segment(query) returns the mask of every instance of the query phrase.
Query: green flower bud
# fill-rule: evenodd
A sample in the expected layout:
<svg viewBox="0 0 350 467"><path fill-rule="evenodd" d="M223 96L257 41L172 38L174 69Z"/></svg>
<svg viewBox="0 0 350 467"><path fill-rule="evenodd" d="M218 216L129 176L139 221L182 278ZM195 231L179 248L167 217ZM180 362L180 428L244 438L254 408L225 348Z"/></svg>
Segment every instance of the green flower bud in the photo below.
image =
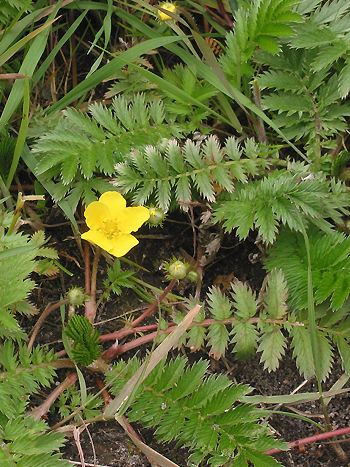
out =
<svg viewBox="0 0 350 467"><path fill-rule="evenodd" d="M70 305L81 306L83 305L87 298L82 288L76 287L72 287L67 293L67 298L68 300Z"/></svg>
<svg viewBox="0 0 350 467"><path fill-rule="evenodd" d="M161 209L153 207L152 206L149 210L150 218L149 216L148 222L150 225L155 226L161 225L164 220L166 216L166 215Z"/></svg>
<svg viewBox="0 0 350 467"><path fill-rule="evenodd" d="M169 264L169 265L167 269L169 277L172 279L182 280L186 277L188 270L188 265L183 262L179 260L176 260Z"/></svg>
<svg viewBox="0 0 350 467"><path fill-rule="evenodd" d="M197 283L199 279L199 274L195 271L194 270L190 270L187 274L186 278L191 282L193 283Z"/></svg>

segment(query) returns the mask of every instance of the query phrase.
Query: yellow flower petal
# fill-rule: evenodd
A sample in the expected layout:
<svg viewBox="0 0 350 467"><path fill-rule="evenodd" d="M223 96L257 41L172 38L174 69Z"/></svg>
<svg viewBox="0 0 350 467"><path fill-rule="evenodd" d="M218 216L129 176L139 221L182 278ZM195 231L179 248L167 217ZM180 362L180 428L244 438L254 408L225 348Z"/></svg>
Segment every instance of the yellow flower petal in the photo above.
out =
<svg viewBox="0 0 350 467"><path fill-rule="evenodd" d="M131 207L126 208L122 211L118 217L118 223L120 230L124 233L129 233L137 230L148 220L150 216L149 209L141 206Z"/></svg>
<svg viewBox="0 0 350 467"><path fill-rule="evenodd" d="M101 227L102 223L105 219L110 217L110 213L108 208L102 203L98 201L94 201L88 205L84 213L85 218L87 226L91 229L97 229Z"/></svg>
<svg viewBox="0 0 350 467"><path fill-rule="evenodd" d="M102 232L95 230L89 230L81 235L81 238L100 247L105 250L108 251L112 248L113 248L113 241L107 238Z"/></svg>
<svg viewBox="0 0 350 467"><path fill-rule="evenodd" d="M131 249L139 243L137 239L133 236L129 234L123 234L113 238L114 239L110 242L113 244L112 248L108 250L110 254L111 254L117 257L121 257L128 253Z"/></svg>
<svg viewBox="0 0 350 467"><path fill-rule="evenodd" d="M122 195L118 192L110 191L104 193L100 196L99 201L105 205L108 209L110 213L111 217L117 218L122 210L126 208L126 201Z"/></svg>
<svg viewBox="0 0 350 467"><path fill-rule="evenodd" d="M176 13L177 8L175 4L171 2L164 2L159 5L162 9L163 9L168 11L172 13ZM161 21L167 21L172 19L172 17L164 12L160 10L158 10L158 16Z"/></svg>

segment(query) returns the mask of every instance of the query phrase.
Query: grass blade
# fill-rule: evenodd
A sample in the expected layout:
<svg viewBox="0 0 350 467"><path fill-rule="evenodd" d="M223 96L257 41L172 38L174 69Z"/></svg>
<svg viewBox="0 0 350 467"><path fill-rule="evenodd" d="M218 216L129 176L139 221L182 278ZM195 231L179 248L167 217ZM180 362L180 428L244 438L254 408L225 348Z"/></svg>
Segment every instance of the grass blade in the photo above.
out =
<svg viewBox="0 0 350 467"><path fill-rule="evenodd" d="M24 80L23 110L21 122L13 156L9 172L6 183L7 188L9 189L15 175L17 169L21 154L23 150L27 134L29 122L30 95L29 78Z"/></svg>
<svg viewBox="0 0 350 467"><path fill-rule="evenodd" d="M142 55L153 49L167 45L182 40L181 37L166 36L168 37L159 37L147 40L130 48L112 60L80 83L60 100L49 107L49 111L52 112L62 109L67 106L88 92L100 83L112 76L125 65L130 65L130 63L137 59Z"/></svg>

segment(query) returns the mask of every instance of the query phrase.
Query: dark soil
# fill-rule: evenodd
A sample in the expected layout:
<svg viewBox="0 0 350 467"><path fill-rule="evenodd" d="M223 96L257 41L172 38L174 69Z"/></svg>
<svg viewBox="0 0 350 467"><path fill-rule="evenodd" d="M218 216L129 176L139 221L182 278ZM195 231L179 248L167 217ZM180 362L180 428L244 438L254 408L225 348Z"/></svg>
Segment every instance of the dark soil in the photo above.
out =
<svg viewBox="0 0 350 467"><path fill-rule="evenodd" d="M134 446L128 437L117 423L109 422L91 425L82 434L80 440L85 462L95 465L113 467L150 466L149 462ZM283 359L279 370L273 373L265 372L257 357L245 362L238 362L229 355L220 362L211 360L211 371L227 372L234 381L247 383L255 388L255 394L270 395L292 393L303 381L296 368L294 361L289 354ZM166 223L164 229L140 232L146 235L150 234L165 235L166 239L142 239L138 247L127 257L148 269L150 273L144 273L143 279L157 286L161 285L164 275L158 270L162 262L184 250L191 256L193 252L192 230L186 218L178 218L176 223ZM253 239L242 243L231 237L225 237L214 261L207 267L203 285L203 289L216 282L224 287L225 277L246 280L256 289L260 287L264 274L260 261L261 254ZM60 298L60 294L73 285L83 286L84 280L82 261L70 229L63 227L48 230L52 235L51 242L61 254L61 264L75 274L72 278L62 273L51 280L41 279L33 298L40 309ZM324 443L320 445L308 445L302 450L295 449L275 457L286 467L314 467L321 466L344 467L350 464L339 461L331 444ZM309 423L283 415L274 415L269 421L277 436L289 441L317 434L317 428ZM114 297L103 306L97 317L97 322L108 320L140 306L142 302L130 292L120 298ZM172 445L163 445L157 444L150 431L135 427L146 444L155 449L182 467L186 465L186 451ZM334 397L329 406L330 417L334 428L350 426L350 395ZM39 343L49 343L62 350L60 339L61 325L58 311L45 322L38 339ZM292 406L321 424L323 420L319 406L317 403ZM71 437L64 448L64 457L78 462L80 457L75 443ZM119 320L111 320L99 326L99 331L108 332L115 330L121 325ZM341 374L340 367L333 371L331 378L324 385L328 390ZM53 224L62 220L52 210L47 223ZM312 383L308 383L299 391L304 392L317 390ZM188 294L193 291L189 288L175 291L180 294ZM190 358L209 358L207 354L199 353ZM105 265L101 262L99 278L103 277ZM349 444L343 442L342 447L350 455ZM30 328L35 321L34 317L30 323L26 322L25 327ZM287 407L275 408L286 412L292 411Z"/></svg>

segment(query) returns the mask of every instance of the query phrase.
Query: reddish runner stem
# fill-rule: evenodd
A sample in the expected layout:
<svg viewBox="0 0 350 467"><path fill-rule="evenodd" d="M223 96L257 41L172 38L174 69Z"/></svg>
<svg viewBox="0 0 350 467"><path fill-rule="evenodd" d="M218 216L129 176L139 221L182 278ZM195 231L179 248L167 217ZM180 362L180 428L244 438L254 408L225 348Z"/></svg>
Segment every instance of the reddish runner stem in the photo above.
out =
<svg viewBox="0 0 350 467"><path fill-rule="evenodd" d="M85 269L85 292L86 294L90 294L91 285L90 266L90 246L88 242L84 241L83 244L84 261Z"/></svg>
<svg viewBox="0 0 350 467"><path fill-rule="evenodd" d="M92 266L92 270L90 280L90 298L86 301L85 306L85 315L88 320L93 323L95 319L97 310L96 303L97 279L98 267L101 251L99 247L97 247L95 253Z"/></svg>
<svg viewBox="0 0 350 467"><path fill-rule="evenodd" d="M148 318L154 314L157 310L160 304L165 298L172 290L177 282L177 280L173 278L164 290L157 298L139 317L132 321L130 325L131 327L135 327L137 326L147 318Z"/></svg>
<svg viewBox="0 0 350 467"><path fill-rule="evenodd" d="M350 427L346 427L332 431L327 432L296 440L288 443L288 448L290 449L308 444L317 442L339 436L343 435L350 434ZM275 448L265 452L265 454L271 455L283 452L285 451Z"/></svg>

